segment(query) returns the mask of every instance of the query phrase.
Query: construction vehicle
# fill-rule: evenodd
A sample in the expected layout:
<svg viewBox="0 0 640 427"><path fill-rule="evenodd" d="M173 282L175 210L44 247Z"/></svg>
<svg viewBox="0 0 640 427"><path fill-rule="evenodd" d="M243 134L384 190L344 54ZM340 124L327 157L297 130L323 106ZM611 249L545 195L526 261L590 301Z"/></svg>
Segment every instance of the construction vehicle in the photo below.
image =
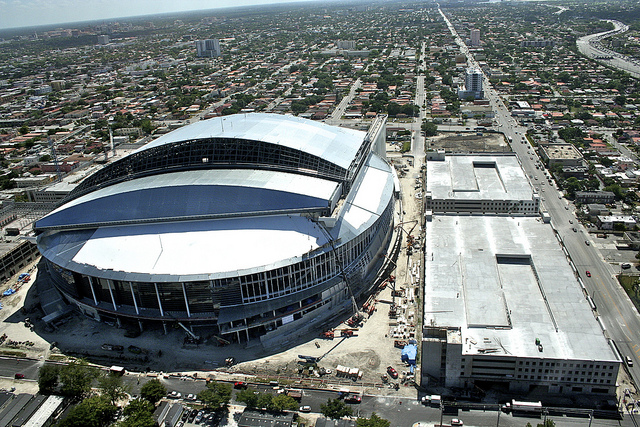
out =
<svg viewBox="0 0 640 427"><path fill-rule="evenodd" d="M213 339L214 337L217 341L218 346L223 346L230 345L231 343L231 342L221 337L213 335Z"/></svg>
<svg viewBox="0 0 640 427"><path fill-rule="evenodd" d="M352 337L354 335L354 331L352 330L346 329L341 331L341 336L344 337Z"/></svg>
<svg viewBox="0 0 640 427"><path fill-rule="evenodd" d="M335 336L335 334L333 330L329 330L331 331L326 331L321 334L322 338L331 339L333 339Z"/></svg>
<svg viewBox="0 0 640 427"><path fill-rule="evenodd" d="M358 325L364 318L364 317L362 314L358 313L354 315L346 322L350 327L354 327Z"/></svg>
<svg viewBox="0 0 640 427"><path fill-rule="evenodd" d="M184 329L187 334L189 338L185 338L184 343L187 344L199 344L201 341L201 337L200 337L196 335L192 332L184 325L180 322L177 322L178 325Z"/></svg>

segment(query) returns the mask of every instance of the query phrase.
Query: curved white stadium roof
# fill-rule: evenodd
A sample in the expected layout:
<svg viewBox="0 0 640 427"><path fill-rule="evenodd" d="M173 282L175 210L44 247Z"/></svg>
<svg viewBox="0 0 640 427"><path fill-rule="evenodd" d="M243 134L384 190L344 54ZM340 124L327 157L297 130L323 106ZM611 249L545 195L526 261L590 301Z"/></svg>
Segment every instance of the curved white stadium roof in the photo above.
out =
<svg viewBox="0 0 640 427"><path fill-rule="evenodd" d="M330 126L323 123L288 115L261 113L249 113L225 116L202 121L183 127L164 135L139 149L138 152L162 145L180 141L210 138L225 138L255 140L262 141L302 151L322 158L346 169L350 165L362 143L366 134L365 132L341 127Z"/></svg>
<svg viewBox="0 0 640 427"><path fill-rule="evenodd" d="M57 265L84 274L120 280L150 282L202 280L240 275L300 262L309 251L330 251L329 238L340 245L358 236L381 216L393 198L393 173L390 165L373 153L369 153L343 202L339 203L335 225L327 230L312 219L313 215L327 215L340 193L341 185L334 181L276 170L232 169L208 169L175 171L140 177L95 190L65 204L38 221L35 227L42 232L38 237L38 245L43 255ZM265 132L272 136L284 132L276 127L279 119L287 130L301 128L286 137L287 144L292 144L307 133L312 133L311 142L298 142L300 148L319 151L343 146L344 161L355 156L354 148L360 146L364 134L326 126L288 116L248 114L254 118L245 122L245 115L229 119L220 138L239 134L240 126L226 127L228 123L243 123L252 129L243 133L259 138L258 122L267 121ZM204 122L200 122L177 132L186 138L202 133ZM181 135L169 137L155 144L181 141ZM326 152L327 156L342 157Z"/></svg>

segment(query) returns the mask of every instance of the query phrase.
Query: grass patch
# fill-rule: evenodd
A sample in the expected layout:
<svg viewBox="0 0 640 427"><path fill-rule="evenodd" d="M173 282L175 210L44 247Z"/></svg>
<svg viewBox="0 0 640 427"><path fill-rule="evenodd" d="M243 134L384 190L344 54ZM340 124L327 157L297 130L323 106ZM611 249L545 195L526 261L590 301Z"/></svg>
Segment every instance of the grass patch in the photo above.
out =
<svg viewBox="0 0 640 427"><path fill-rule="evenodd" d="M67 357L63 355L53 354L48 357L48 360L57 361L64 361L68 358Z"/></svg>
<svg viewBox="0 0 640 427"><path fill-rule="evenodd" d="M27 353L23 351L13 350L6 350L2 349L4 350L0 350L0 354L2 355L15 357L19 357L23 358L27 356Z"/></svg>
<svg viewBox="0 0 640 427"><path fill-rule="evenodd" d="M636 276L624 275L622 274L617 276L618 280L633 303L636 309L640 310L640 277Z"/></svg>

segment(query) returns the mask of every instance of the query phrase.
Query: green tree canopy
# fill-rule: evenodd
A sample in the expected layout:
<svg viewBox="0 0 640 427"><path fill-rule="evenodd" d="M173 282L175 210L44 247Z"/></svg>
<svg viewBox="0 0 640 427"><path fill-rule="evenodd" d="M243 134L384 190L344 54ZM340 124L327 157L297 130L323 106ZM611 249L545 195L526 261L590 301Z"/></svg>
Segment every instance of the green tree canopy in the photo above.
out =
<svg viewBox="0 0 640 427"><path fill-rule="evenodd" d="M155 427L156 424L153 418L154 405L148 401L143 399L134 399L124 408L123 413L125 419L118 424L118 427Z"/></svg>
<svg viewBox="0 0 640 427"><path fill-rule="evenodd" d="M101 395L108 398L111 404L115 405L117 401L126 397L130 388L123 384L123 380L122 376L107 373L98 377L98 386Z"/></svg>
<svg viewBox="0 0 640 427"><path fill-rule="evenodd" d="M208 407L212 409L221 409L227 406L231 397L231 385L224 383L211 381L213 382L208 383L206 389L198 393L197 397Z"/></svg>
<svg viewBox="0 0 640 427"><path fill-rule="evenodd" d="M374 412L373 412L370 418L358 418L356 421L356 427L390 427L390 421L380 417Z"/></svg>
<svg viewBox="0 0 640 427"><path fill-rule="evenodd" d="M327 404L322 404L320 408L322 414L326 417L334 419L338 419L342 418L346 416L351 416L353 412L351 408L345 404L343 400L335 398L337 399L328 399Z"/></svg>
<svg viewBox="0 0 640 427"><path fill-rule="evenodd" d="M438 131L438 128L436 124L432 122L427 121L423 121L422 125L421 126L422 131L425 133L425 136L430 137L437 135Z"/></svg>
<svg viewBox="0 0 640 427"><path fill-rule="evenodd" d="M253 391L248 389L245 389L238 392L235 397L236 401L244 403L249 409L253 409L257 407L258 396Z"/></svg>
<svg viewBox="0 0 640 427"><path fill-rule="evenodd" d="M298 402L292 397L285 394L279 394L274 396L272 400L272 406L271 410L278 412L282 412L288 410L294 411L298 409Z"/></svg>
<svg viewBox="0 0 640 427"><path fill-rule="evenodd" d="M38 373L38 379L39 393L44 394L52 394L54 390L58 383L59 366L55 365L51 365L45 364L39 368Z"/></svg>
<svg viewBox="0 0 640 427"><path fill-rule="evenodd" d="M61 393L67 396L80 398L86 395L91 389L91 384L97 373L95 369L89 366L86 360L80 359L61 367L59 373L59 379L62 384Z"/></svg>
<svg viewBox="0 0 640 427"><path fill-rule="evenodd" d="M153 404L157 402L166 395L167 391L165 386L157 379L152 379L143 385L140 392L141 397L146 400Z"/></svg>
<svg viewBox="0 0 640 427"><path fill-rule="evenodd" d="M57 427L103 427L111 424L113 417L117 410L116 406L110 404L107 398L100 396L94 396L84 400L71 410L68 415L57 424Z"/></svg>

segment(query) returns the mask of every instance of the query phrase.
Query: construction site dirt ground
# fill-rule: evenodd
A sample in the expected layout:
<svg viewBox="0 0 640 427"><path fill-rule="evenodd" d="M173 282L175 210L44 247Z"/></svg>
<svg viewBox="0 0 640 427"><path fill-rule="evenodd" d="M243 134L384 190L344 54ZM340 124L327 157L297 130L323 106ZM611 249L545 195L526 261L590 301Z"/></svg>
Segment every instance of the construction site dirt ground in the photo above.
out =
<svg viewBox="0 0 640 427"><path fill-rule="evenodd" d="M319 357L318 366L331 370L332 374L306 380L313 386L336 388L349 387L366 393L416 396L416 387L402 384L397 391L391 385L398 383L408 369L401 361L401 349L394 347L394 340L410 336L417 321L418 310L414 296L418 286L411 286L420 272L422 251L418 249L409 258L406 254L406 240L408 230L418 238L421 231L419 223L422 199L415 199L415 179L420 173L420 165L399 157L394 163L400 167L408 166L409 170L401 181L404 198L397 205L396 231L400 236L402 247L399 257L391 264L399 266L391 273L396 276L396 290L405 289L407 298L396 297L396 302L405 308L400 310L400 318L406 319L407 326L395 328L397 339L390 335L393 321L387 316L392 303L391 286L386 286L376 297L375 311L369 316L365 314L365 320L352 337L342 338L338 332L333 340L320 338L322 331L299 340L299 344L279 352L267 352L258 341L219 347L215 337L200 333L206 339L198 346L182 346L185 333L182 329L169 327L166 335L161 325L145 325L144 333L135 338L125 337L126 327L120 328L74 313L51 332L46 331L38 304L37 286L32 286L37 278L37 269L35 264L26 268L32 272L32 280L12 295L1 297L0 324L0 335L6 334L6 339L0 346L0 354L44 360L66 361L74 357L83 357L100 366L121 365L134 372L147 372L184 373L251 380L251 376L266 378L279 376L281 380L301 381L299 355ZM356 381L335 376L337 365L360 369L362 377ZM4 378L0 382L0 387L34 388L34 384ZM389 366L393 366L400 374L400 378L384 385L382 378ZM105 350L100 347L106 343L123 346L123 352ZM227 369L224 360L233 356L238 363ZM142 349L142 353L135 354L126 350L132 345ZM1 291L16 283L17 274L13 281L7 282ZM24 323L27 317L34 323L33 329ZM341 323L336 329L350 328Z"/></svg>
<svg viewBox="0 0 640 427"><path fill-rule="evenodd" d="M502 152L510 152L511 150L502 133L484 133L481 135L467 132L463 133L444 132L434 137L428 138L428 148L434 150L444 149L448 153L478 153L487 152L491 153Z"/></svg>

